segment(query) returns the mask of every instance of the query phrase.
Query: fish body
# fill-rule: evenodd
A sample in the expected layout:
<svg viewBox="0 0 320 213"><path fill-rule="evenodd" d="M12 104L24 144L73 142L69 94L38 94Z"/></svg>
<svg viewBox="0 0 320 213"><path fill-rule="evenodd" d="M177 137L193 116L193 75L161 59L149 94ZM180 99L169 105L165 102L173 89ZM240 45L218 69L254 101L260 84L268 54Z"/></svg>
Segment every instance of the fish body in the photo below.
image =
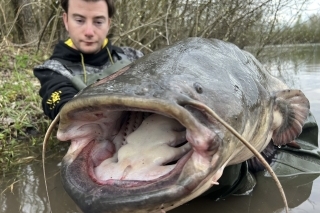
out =
<svg viewBox="0 0 320 213"><path fill-rule="evenodd" d="M289 89L287 85L269 74L258 61L249 53L240 49L233 44L214 39L188 38L143 57L115 73L85 88L62 108L57 136L60 141L71 141L70 147L63 160L61 174L64 187L83 212L119 213L132 212L158 212L170 210L197 197L218 183L225 167L243 162L253 157L252 152L243 145L239 139L215 118L211 116L208 108L219 116L260 152L272 141L277 147L290 142L301 133L303 124L309 112L309 101L300 90Z"/></svg>

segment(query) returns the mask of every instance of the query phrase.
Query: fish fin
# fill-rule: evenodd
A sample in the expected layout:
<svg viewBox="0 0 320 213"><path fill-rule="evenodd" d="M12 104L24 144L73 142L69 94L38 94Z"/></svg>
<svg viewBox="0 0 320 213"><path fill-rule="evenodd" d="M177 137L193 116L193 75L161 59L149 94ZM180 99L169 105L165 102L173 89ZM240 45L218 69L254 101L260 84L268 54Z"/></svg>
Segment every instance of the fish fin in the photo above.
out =
<svg viewBox="0 0 320 213"><path fill-rule="evenodd" d="M277 150L273 143L272 139L271 141L261 153L261 154L266 161L267 161L270 165L273 160ZM253 172L253 173L265 170L265 167L258 158L254 157L250 158L252 159L247 160L248 166L249 171ZM288 146L292 148L301 149L300 145L294 140L286 144Z"/></svg>
<svg viewBox="0 0 320 213"><path fill-rule="evenodd" d="M278 146L285 145L289 143L299 136L302 131L303 125L309 113L310 105L308 100L303 93L299 90L284 90L277 93L275 97L275 103L273 125L274 130L272 137L274 145Z"/></svg>
<svg viewBox="0 0 320 213"><path fill-rule="evenodd" d="M301 149L301 147L298 143L298 142L294 140L286 144L288 146L292 148L299 149Z"/></svg>

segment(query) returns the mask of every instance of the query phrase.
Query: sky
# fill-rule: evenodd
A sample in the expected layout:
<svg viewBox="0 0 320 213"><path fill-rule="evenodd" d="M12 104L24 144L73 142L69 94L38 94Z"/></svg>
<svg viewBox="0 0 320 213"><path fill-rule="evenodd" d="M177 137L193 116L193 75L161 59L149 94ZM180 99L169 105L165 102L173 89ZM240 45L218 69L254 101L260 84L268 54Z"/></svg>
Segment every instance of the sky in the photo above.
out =
<svg viewBox="0 0 320 213"><path fill-rule="evenodd" d="M302 20L308 20L309 17L314 14L319 14L320 16L320 0L306 0L309 2L303 6L302 10L303 10L300 15L301 15ZM301 8L301 4L298 4L303 1L305 0L294 0L296 1L292 1L290 6L280 12L280 14L279 18L283 21L285 22L291 20L291 22L293 17L297 17L296 14L299 8L300 9Z"/></svg>
<svg viewBox="0 0 320 213"><path fill-rule="evenodd" d="M307 16L312 14L316 14L319 13L320 15L320 0L309 0L309 4L306 7L306 14Z"/></svg>

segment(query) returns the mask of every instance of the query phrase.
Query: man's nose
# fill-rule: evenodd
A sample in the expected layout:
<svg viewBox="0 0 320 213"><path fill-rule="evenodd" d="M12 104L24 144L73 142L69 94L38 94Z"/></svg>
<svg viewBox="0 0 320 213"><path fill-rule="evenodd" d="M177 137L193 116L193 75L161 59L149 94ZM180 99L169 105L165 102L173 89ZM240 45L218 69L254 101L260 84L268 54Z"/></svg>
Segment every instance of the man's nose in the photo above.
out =
<svg viewBox="0 0 320 213"><path fill-rule="evenodd" d="M93 24L89 23L87 23L85 27L85 36L92 37L94 34L94 28Z"/></svg>

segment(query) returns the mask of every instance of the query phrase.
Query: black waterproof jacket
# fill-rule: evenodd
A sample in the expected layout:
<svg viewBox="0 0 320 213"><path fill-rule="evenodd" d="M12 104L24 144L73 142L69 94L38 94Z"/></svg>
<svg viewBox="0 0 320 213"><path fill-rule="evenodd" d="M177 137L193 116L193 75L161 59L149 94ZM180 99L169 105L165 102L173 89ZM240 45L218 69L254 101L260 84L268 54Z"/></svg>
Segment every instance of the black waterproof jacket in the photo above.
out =
<svg viewBox="0 0 320 213"><path fill-rule="evenodd" d="M124 54L128 60L133 61L143 56L143 55L140 51L127 47L118 47L114 46L108 41L107 45L99 52L95 54L84 54L67 45L65 41L60 41L56 46L52 55L49 60L46 61L41 65L34 67L34 75L39 79L41 86L39 93L42 98L42 106L45 115L52 119L58 114L63 105L75 96L79 90L75 88L70 79L70 77L80 72L97 73L102 72L106 67L111 66L114 61L122 60L121 59ZM109 59L111 54L112 60Z"/></svg>

